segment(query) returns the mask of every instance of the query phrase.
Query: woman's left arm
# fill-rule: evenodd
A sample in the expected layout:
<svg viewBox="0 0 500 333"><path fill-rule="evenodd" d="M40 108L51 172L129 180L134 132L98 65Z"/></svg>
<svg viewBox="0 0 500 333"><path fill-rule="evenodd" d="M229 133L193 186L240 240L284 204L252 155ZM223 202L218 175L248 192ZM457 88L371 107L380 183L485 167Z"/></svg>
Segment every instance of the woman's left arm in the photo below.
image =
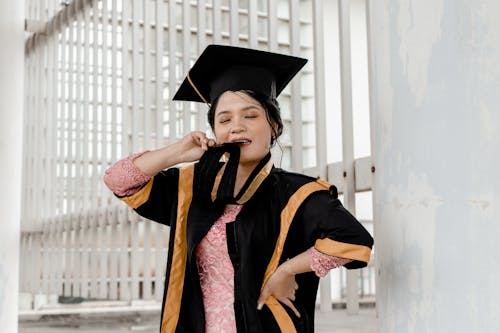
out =
<svg viewBox="0 0 500 333"><path fill-rule="evenodd" d="M261 310L264 304L264 303L269 296L274 296L277 300L286 305L293 310L297 317L301 317L299 312L292 303L295 299L295 292L299 287L295 279L295 275L298 274L312 271L310 266L311 260L306 250L304 252L282 263L270 277L264 286L259 297L257 309Z"/></svg>
<svg viewBox="0 0 500 333"><path fill-rule="evenodd" d="M285 304L294 311L297 316L300 317L299 313L292 303L295 299L295 292L299 287L295 279L295 275L307 272L314 271L318 276L323 277L332 269L346 264L352 261L351 259L341 258L322 254L313 247L308 250L282 263L270 277L261 292L258 302L258 309L261 309L266 299L271 295L281 302Z"/></svg>
<svg viewBox="0 0 500 333"><path fill-rule="evenodd" d="M297 220L308 222L304 224L303 234L311 236L314 243L313 247L282 263L270 277L262 290L258 303L258 308L261 308L267 298L271 295L290 308L299 316L298 312L291 302L295 300L295 291L299 287L295 280L295 275L313 271L319 276L324 276L330 269L344 265L348 268L360 268L366 266L370 256L371 248L373 244L373 238L355 217L347 211L336 197L325 193L313 194L311 199L306 202Z"/></svg>

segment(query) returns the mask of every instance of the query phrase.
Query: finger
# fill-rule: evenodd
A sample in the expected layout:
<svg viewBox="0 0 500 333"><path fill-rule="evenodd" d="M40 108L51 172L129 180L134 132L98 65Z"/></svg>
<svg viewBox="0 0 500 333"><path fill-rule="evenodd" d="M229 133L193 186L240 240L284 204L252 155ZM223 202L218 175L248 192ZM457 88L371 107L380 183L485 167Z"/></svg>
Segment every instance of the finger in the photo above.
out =
<svg viewBox="0 0 500 333"><path fill-rule="evenodd" d="M280 300L281 302L287 306L294 312L296 316L300 318L301 317L299 311L298 311L290 300L286 298L282 299L284 300Z"/></svg>
<svg viewBox="0 0 500 333"><path fill-rule="evenodd" d="M190 135L193 143L199 145L200 145L201 141L201 139L200 132L191 132Z"/></svg>
<svg viewBox="0 0 500 333"><path fill-rule="evenodd" d="M207 142L208 144L208 140L206 137L205 133L198 131L194 132L192 132L193 138L195 143L199 146L204 150L206 150L208 149Z"/></svg>
<svg viewBox="0 0 500 333"><path fill-rule="evenodd" d="M300 287L299 286L296 281L294 285L294 290L296 290Z"/></svg>
<svg viewBox="0 0 500 333"><path fill-rule="evenodd" d="M201 148L206 151L207 149L208 151L208 140L205 138L203 138L200 140L201 144Z"/></svg>
<svg viewBox="0 0 500 333"><path fill-rule="evenodd" d="M216 143L215 140L211 139L208 140L208 145L209 147L213 147Z"/></svg>
<svg viewBox="0 0 500 333"><path fill-rule="evenodd" d="M267 287L264 287L264 288L261 293L258 299L258 303L257 308L259 310L261 310L266 300L269 296L269 292Z"/></svg>

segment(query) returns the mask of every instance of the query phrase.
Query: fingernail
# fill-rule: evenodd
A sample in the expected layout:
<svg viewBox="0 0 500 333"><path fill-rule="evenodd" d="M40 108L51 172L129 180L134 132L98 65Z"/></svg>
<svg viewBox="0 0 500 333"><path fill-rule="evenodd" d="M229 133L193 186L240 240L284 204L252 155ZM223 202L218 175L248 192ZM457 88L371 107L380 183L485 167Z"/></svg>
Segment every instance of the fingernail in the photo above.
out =
<svg viewBox="0 0 500 333"><path fill-rule="evenodd" d="M258 303L257 309L260 310L262 310L263 306L263 303Z"/></svg>

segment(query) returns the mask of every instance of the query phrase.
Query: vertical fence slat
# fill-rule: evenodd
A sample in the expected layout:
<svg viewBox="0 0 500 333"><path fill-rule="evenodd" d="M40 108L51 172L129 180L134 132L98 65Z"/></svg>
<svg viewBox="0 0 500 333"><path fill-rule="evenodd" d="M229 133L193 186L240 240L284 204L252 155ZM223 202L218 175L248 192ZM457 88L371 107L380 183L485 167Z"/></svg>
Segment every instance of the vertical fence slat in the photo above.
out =
<svg viewBox="0 0 500 333"><path fill-rule="evenodd" d="M67 194L69 174L68 165L68 142L69 124L68 120L69 116L70 108L68 101L69 85L67 84L69 80L69 61L68 63L69 53L68 43L70 30L65 26L68 20L68 14L65 12L62 19L61 44L62 49L60 61L61 63L61 76L60 87L61 95L60 97L61 111L59 119L60 129L60 157L59 162L61 187L60 194L61 213L59 221L61 234L60 235L62 244L61 248L62 252L61 269L61 287L63 296L70 296L69 291L69 275L68 268L69 264L68 227L66 218L68 213L68 198Z"/></svg>
<svg viewBox="0 0 500 333"><path fill-rule="evenodd" d="M151 49L149 40L152 36L151 29L151 23L149 10L150 4L150 0L143 0L143 18L144 22L143 27L144 31L143 35L144 41L143 47L144 51L144 87L144 110L145 116L144 137L146 142L145 147L147 149L151 149L154 143L152 138L151 113L151 99L150 95L151 79L151 67L150 63L151 55ZM143 264L142 277L142 299L152 299L151 259L151 221L142 221L143 227L142 243L143 251L141 260Z"/></svg>
<svg viewBox="0 0 500 333"><path fill-rule="evenodd" d="M176 106L172 99L173 93L176 86L176 63L177 61L175 49L176 51L176 7L175 0L169 0L168 5L168 74L169 81L168 85L169 93L169 106L168 110L169 114L169 144L176 140L177 135L176 130Z"/></svg>
<svg viewBox="0 0 500 333"><path fill-rule="evenodd" d="M100 243L100 274L99 297L103 299L107 298L108 289L108 270L109 248L109 228L107 218L107 212L108 208L105 204L105 199L109 197L109 193L100 180L109 160L108 151L108 96L108 33L108 0L101 0L100 21L100 31L101 41L100 45L101 53L101 70L100 74L101 80L101 92L100 115L99 119L100 127L100 142L99 146L101 151L101 155L99 159L99 169L97 177L98 187L98 194L101 198L99 206L95 208L99 209L99 220L101 240Z"/></svg>
<svg viewBox="0 0 500 333"><path fill-rule="evenodd" d="M152 136L151 115L151 99L150 95L151 79L151 55L150 38L152 37L151 28L151 21L150 17L152 16L149 12L150 0L143 0L143 18L144 22L143 27L143 45L144 55L143 62L144 68L143 72L144 105L145 125L144 127L145 149L151 149L154 144ZM142 236L142 245L143 249L141 261L143 263L142 276L142 299L152 299L151 259L151 221L143 221L142 224L144 228Z"/></svg>
<svg viewBox="0 0 500 333"><path fill-rule="evenodd" d="M91 181L91 193L97 193L97 180L96 176L98 172L98 120L99 98L99 89L98 85L99 79L99 70L98 66L99 62L98 41L99 41L98 24L98 2L94 1L92 4L92 54L92 93L92 152L92 169L90 177ZM99 205L97 195L93 195L91 201L90 221L91 245L90 271L91 289L90 296L96 299L99 295L99 271L98 267L99 257L99 227L97 209Z"/></svg>
<svg viewBox="0 0 500 333"><path fill-rule="evenodd" d="M163 56L164 20L164 14L165 9L163 1L156 1L155 21L156 43L156 103L156 147L159 148L163 145L163 112L164 114L163 97L164 82L163 71ZM159 302L161 302L163 295L162 273L161 258L158 257L158 253L161 253L162 241L161 243L162 235L160 226L154 223L152 233L156 236L155 241L155 256L154 299Z"/></svg>
<svg viewBox="0 0 500 333"><path fill-rule="evenodd" d="M301 170L302 166L302 153L303 147L302 130L301 97L301 81L297 79L291 82L291 96L292 104L291 102L292 110L291 109L292 118L292 169L297 170ZM290 22L290 31L291 39L290 50L293 55L300 56L300 11L299 0L290 0L290 12L289 16ZM299 72L298 76L300 79L301 75Z"/></svg>
<svg viewBox="0 0 500 333"><path fill-rule="evenodd" d="M344 171L346 175L344 178L344 203L346 208L350 211L355 212L355 195L354 172L353 124L352 115L352 92L350 38L350 5L349 1L343 0L339 0L339 28L341 73L342 136L343 158ZM358 289L359 271L347 271L347 312L356 314L359 310Z"/></svg>
<svg viewBox="0 0 500 333"><path fill-rule="evenodd" d="M155 23L156 43L155 47L156 51L156 83L155 87L156 91L156 127L155 131L156 135L156 148L160 148L163 144L163 112L164 114L163 97L164 82L163 71L163 54L164 22L164 18L163 14L165 10L163 1L156 1L155 14Z"/></svg>
<svg viewBox="0 0 500 333"><path fill-rule="evenodd" d="M133 119L131 126L132 128L132 150L135 152L142 148L141 141L139 135L140 131L139 126L143 123L141 120L141 114L139 110L140 101L138 97L139 87L139 68L140 64L139 57L139 50L140 46L138 42L139 36L139 24L138 20L139 10L139 1L132 1L132 10L131 14L132 22L131 30L132 38L131 50L132 56L132 75L131 80L132 84L132 88L130 92L131 100L131 106L132 110L131 119Z"/></svg>
<svg viewBox="0 0 500 333"><path fill-rule="evenodd" d="M39 247L37 243L38 237L37 238L38 233L32 233L30 236L30 253L31 269L31 273L30 275L32 278L30 289L32 294L34 295L38 293L39 292L38 288L39 278L38 280L39 275L37 275L39 269L38 260L39 251Z"/></svg>
<svg viewBox="0 0 500 333"><path fill-rule="evenodd" d="M25 232L21 233L20 246L20 250L19 252L20 258L24 258L24 261L22 265L20 265L19 270L19 292L22 293L28 293L27 278L28 275L27 272L28 265L26 263L27 261L28 251L26 247L26 240L29 234Z"/></svg>
<svg viewBox="0 0 500 333"><path fill-rule="evenodd" d="M326 167L327 163L326 158L327 153L326 148L326 127L325 78L324 49L323 45L324 41L323 28L323 0L313 0L313 16L314 70L315 112L316 152L316 163L318 167L319 177L326 179L327 173ZM331 311L331 278L330 275L320 281L320 292L321 298L320 310L323 312Z"/></svg>
<svg viewBox="0 0 500 333"><path fill-rule="evenodd" d="M122 152L122 157L132 152L131 124L132 120L131 110L131 90L129 78L130 72L130 50L131 46L130 33L131 4L130 0L122 0L122 6L123 6L121 18L122 44L121 52L122 60L122 97L121 101L123 118L123 122L122 129L123 133ZM118 214L120 223L118 227L119 231L118 234L120 246L119 259L119 300L130 300L129 269L129 243L128 238L130 230L130 225L126 207L121 207Z"/></svg>
<svg viewBox="0 0 500 333"><path fill-rule="evenodd" d="M267 16L268 24L268 49L271 51L276 51L277 49L277 14L276 1L272 0L268 0L267 4L268 12Z"/></svg>
<svg viewBox="0 0 500 333"><path fill-rule="evenodd" d="M69 43L69 62L68 67L69 75L68 86L69 84L68 103L70 107L68 117L68 152L67 156L68 174L68 180L69 184L67 198L68 196L69 205L67 217L69 247L70 263L68 267L69 281L69 292L71 296L75 295L74 290L77 280L76 262L77 250L77 239L78 221L76 213L76 196L76 156L74 147L77 143L77 133L76 129L78 125L76 116L75 89L77 85L75 81L77 69L75 61L75 31L76 33L74 18L73 14L77 14L68 10L68 17ZM69 8L75 8L74 5Z"/></svg>
<svg viewBox="0 0 500 333"><path fill-rule="evenodd" d="M86 298L90 296L89 291L90 282L89 277L91 239L91 227L90 220L88 216L91 208L90 203L91 202L90 191L91 186L89 174L90 158L89 150L90 132L90 114L91 110L90 99L90 64L89 60L90 56L90 19L89 15L90 9L86 4L83 10L84 28L84 32L83 75L83 121L84 125L83 132L83 165L82 169L83 173L82 187L81 190L83 193L82 208L83 212L82 223L82 249L81 272L81 293L82 297Z"/></svg>
<svg viewBox="0 0 500 333"><path fill-rule="evenodd" d="M48 188L48 177L41 177L41 190L40 197L42 202L40 214L41 216L40 222L41 236L41 252L42 258L41 273L41 287L40 291L44 294L48 294L49 276L50 273L49 268L48 237L47 231L50 211L48 210L47 203L49 195ZM42 149L39 153L42 159L42 169L37 172L47 176L50 165L49 159L50 145L49 147L50 137L49 125L50 119L50 111L49 106L51 102L49 97L50 91L50 86L42 83L41 95L42 103L39 109L42 119L39 125L42 130L42 137L38 139L42 142ZM43 44L39 50L39 56L42 57L42 64L41 69L43 77L48 78L51 73L50 69L49 48L49 39L44 39Z"/></svg>
<svg viewBox="0 0 500 333"><path fill-rule="evenodd" d="M150 94L151 84L151 50L150 39L152 36L150 6L150 0L144 0L144 26L144 79L144 112L145 116L144 123L144 137L146 142L145 149L151 149L154 145L154 141L152 137L153 131L152 125L151 104L151 98ZM151 221L143 221L144 231L142 238L143 255L142 286L142 299L151 299L152 297L151 261L152 257L151 250Z"/></svg>
<svg viewBox="0 0 500 333"><path fill-rule="evenodd" d="M205 23L206 16L206 5L205 0L199 0L197 10L198 19L197 24L198 49L198 54L201 54L202 50L206 47L206 21ZM206 111L206 105L199 103L197 103L198 120L197 128L201 131L205 132L207 130Z"/></svg>
<svg viewBox="0 0 500 333"><path fill-rule="evenodd" d="M111 214L108 215L109 227L108 240L110 252L109 253L109 266L110 264L109 273L109 299L114 300L118 299L118 263L117 256L119 244L118 239L117 216L116 211L117 210L113 209Z"/></svg>
<svg viewBox="0 0 500 333"><path fill-rule="evenodd" d="M56 203L56 193L58 189L57 182L58 178L56 173L57 165L57 116L58 100L57 96L58 68L58 47L57 18L48 27L52 34L49 40L50 49L49 62L50 74L48 79L49 97L50 102L49 107L49 123L48 130L50 137L49 143L50 151L50 162L49 167L50 171L48 175L49 183L48 189L49 193L49 197L47 203L52 216L49 219L49 224L47 229L49 234L48 246L50 247L49 280L49 284L48 291L49 295L53 295L57 294L57 265L56 234L57 226L55 214L57 216Z"/></svg>
<svg viewBox="0 0 500 333"><path fill-rule="evenodd" d="M239 12L238 14L239 6L239 1L237 0L231 0L230 3L230 41L231 45L237 46L239 41Z"/></svg>
<svg viewBox="0 0 500 333"><path fill-rule="evenodd" d="M40 154L42 147L41 132L41 123L43 108L42 108L41 112L32 112L33 122L33 138L31 143L33 147L33 169L31 170L32 176L32 183L33 203L30 208L37 213L32 215L31 223L34 228L38 228L38 225L41 221L40 214L42 207L41 193L40 189L42 182L41 177L37 177L37 172L41 167L41 158ZM35 58L34 67L35 74L34 87L34 96L33 100L35 104L35 108L33 110L40 108L43 102L41 97L42 93L42 85L36 83L41 81L43 76L42 73L42 55L38 54ZM42 45L41 36L35 36L35 44ZM42 46L38 48L40 49L44 48Z"/></svg>
<svg viewBox="0 0 500 333"><path fill-rule="evenodd" d="M150 0L143 0L143 73L143 94L144 98L143 102L144 128L143 133L145 141L143 149L151 150L154 145L152 137L153 132L152 129L152 117L151 98L150 94L151 90L151 53L150 38L152 37L151 28L151 15L149 12Z"/></svg>
<svg viewBox="0 0 500 333"><path fill-rule="evenodd" d="M117 105L117 60L118 58L117 39L123 37L117 33L117 26L118 22L117 17L118 13L117 0L112 0L112 21L111 26L112 46L111 55L112 59L111 64L111 139L111 161L115 161L118 160L118 135L117 126L118 128ZM119 247L118 230L118 217L117 210L112 203L113 199L107 202L109 203L112 214L109 220L110 226L110 271L109 294L109 298L113 300L118 299L118 251ZM123 136L123 124L121 128Z"/></svg>
<svg viewBox="0 0 500 333"><path fill-rule="evenodd" d="M190 1L183 1L182 27L183 45L182 49L183 55L183 74L188 72L190 68L190 55L191 49L190 44L191 33L190 6ZM191 129L191 113L192 103L188 101L185 105L183 113L183 124L182 135L186 135Z"/></svg>
<svg viewBox="0 0 500 333"><path fill-rule="evenodd" d="M131 290L131 300L139 300L139 252L139 224L143 225L143 224L136 215L130 214L129 219L131 216L130 231L130 268Z"/></svg>
<svg viewBox="0 0 500 333"><path fill-rule="evenodd" d="M249 29L248 28L249 34L249 47L252 48L257 48L258 46L258 22L257 1L249 1L248 15Z"/></svg>
<svg viewBox="0 0 500 333"><path fill-rule="evenodd" d="M144 225L143 241L143 279L142 298L147 300L152 299L152 263L152 250L151 252L152 245L151 241L152 231L152 225L151 221L143 221Z"/></svg>
<svg viewBox="0 0 500 333"><path fill-rule="evenodd" d="M131 231L130 224L127 220L127 214L123 214L122 222L120 225L120 231L119 235L121 236L120 243L121 243L120 256L120 283L119 296L120 300L127 301L131 299L131 293L129 281L129 236Z"/></svg>
<svg viewBox="0 0 500 333"><path fill-rule="evenodd" d="M72 130L73 142L73 151L71 161L72 168L71 185L71 200L73 201L71 214L69 218L72 226L72 250L73 254L72 267L72 296L80 296L81 278L80 274L81 248L80 240L81 232L81 195L80 190L81 142L82 140L80 136L82 123L81 114L81 99L80 66L79 59L81 55L80 48L80 44L81 40L79 38L80 32L78 12L75 12L75 20L72 24L74 31L72 38L72 47L76 55L73 56L73 73L74 97L72 98L73 108Z"/></svg>
<svg viewBox="0 0 500 333"><path fill-rule="evenodd" d="M221 31L221 0L213 0L212 3L212 16L213 14L212 31L213 43L216 44L221 44L222 40Z"/></svg>
<svg viewBox="0 0 500 333"><path fill-rule="evenodd" d="M51 257L50 246L50 223L44 223L41 235L41 247L40 252L42 256L41 266L42 276L41 281L42 279L42 284L40 292L45 295L50 295L50 262Z"/></svg>
<svg viewBox="0 0 500 333"><path fill-rule="evenodd" d="M42 261L43 263L41 268L42 270L42 285L41 292L46 295L50 294L49 293L50 266L50 252L49 248L50 238L50 223L44 223L41 236L42 238L42 250L41 248L42 256Z"/></svg>
<svg viewBox="0 0 500 333"><path fill-rule="evenodd" d="M132 4L132 83L132 89L131 93L132 99L132 116L134 120L132 127L133 131L132 138L133 138L132 145L135 152L143 147L143 133L140 133L139 126L144 123L140 120L141 115L139 109L140 100L137 95L139 88L139 68L140 64L139 53L140 46L139 41L139 1L133 1ZM139 299L139 284L138 261L138 245L139 239L138 221L135 215L131 215L134 217L131 221L130 229L131 231L131 251L130 255L131 289L131 297L133 301Z"/></svg>
<svg viewBox="0 0 500 333"><path fill-rule="evenodd" d="M161 301L163 296L163 275L164 271L165 257L163 252L163 248L164 238L168 239L168 234L162 226L158 224L154 224L153 234L155 235L155 274L155 300Z"/></svg>

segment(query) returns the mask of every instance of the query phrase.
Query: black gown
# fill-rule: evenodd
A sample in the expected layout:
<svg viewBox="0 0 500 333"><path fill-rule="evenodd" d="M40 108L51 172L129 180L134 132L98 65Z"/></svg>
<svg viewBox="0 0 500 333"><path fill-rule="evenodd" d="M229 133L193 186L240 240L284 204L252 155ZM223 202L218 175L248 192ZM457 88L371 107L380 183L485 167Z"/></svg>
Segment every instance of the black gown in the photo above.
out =
<svg viewBox="0 0 500 333"><path fill-rule="evenodd" d="M235 221L225 225L229 255L234 268L234 309L238 332L313 332L315 303L319 279L313 272L296 275L296 280L299 286L294 304L302 316L298 319L292 311L271 297L266 303L262 310L257 310L257 301L264 283L280 263L301 253L313 246L319 251L328 255L352 259L345 267L349 269L362 268L368 264L373 243L372 237L366 230L342 205L337 196L336 188L320 180L274 168L270 162L243 187L244 206ZM160 172L132 196L120 198L144 217L171 227L162 311L161 332L203 333L205 329L203 297L196 262L195 248L224 210L224 204L216 203L197 195L199 165L195 164L181 169L173 168Z"/></svg>

